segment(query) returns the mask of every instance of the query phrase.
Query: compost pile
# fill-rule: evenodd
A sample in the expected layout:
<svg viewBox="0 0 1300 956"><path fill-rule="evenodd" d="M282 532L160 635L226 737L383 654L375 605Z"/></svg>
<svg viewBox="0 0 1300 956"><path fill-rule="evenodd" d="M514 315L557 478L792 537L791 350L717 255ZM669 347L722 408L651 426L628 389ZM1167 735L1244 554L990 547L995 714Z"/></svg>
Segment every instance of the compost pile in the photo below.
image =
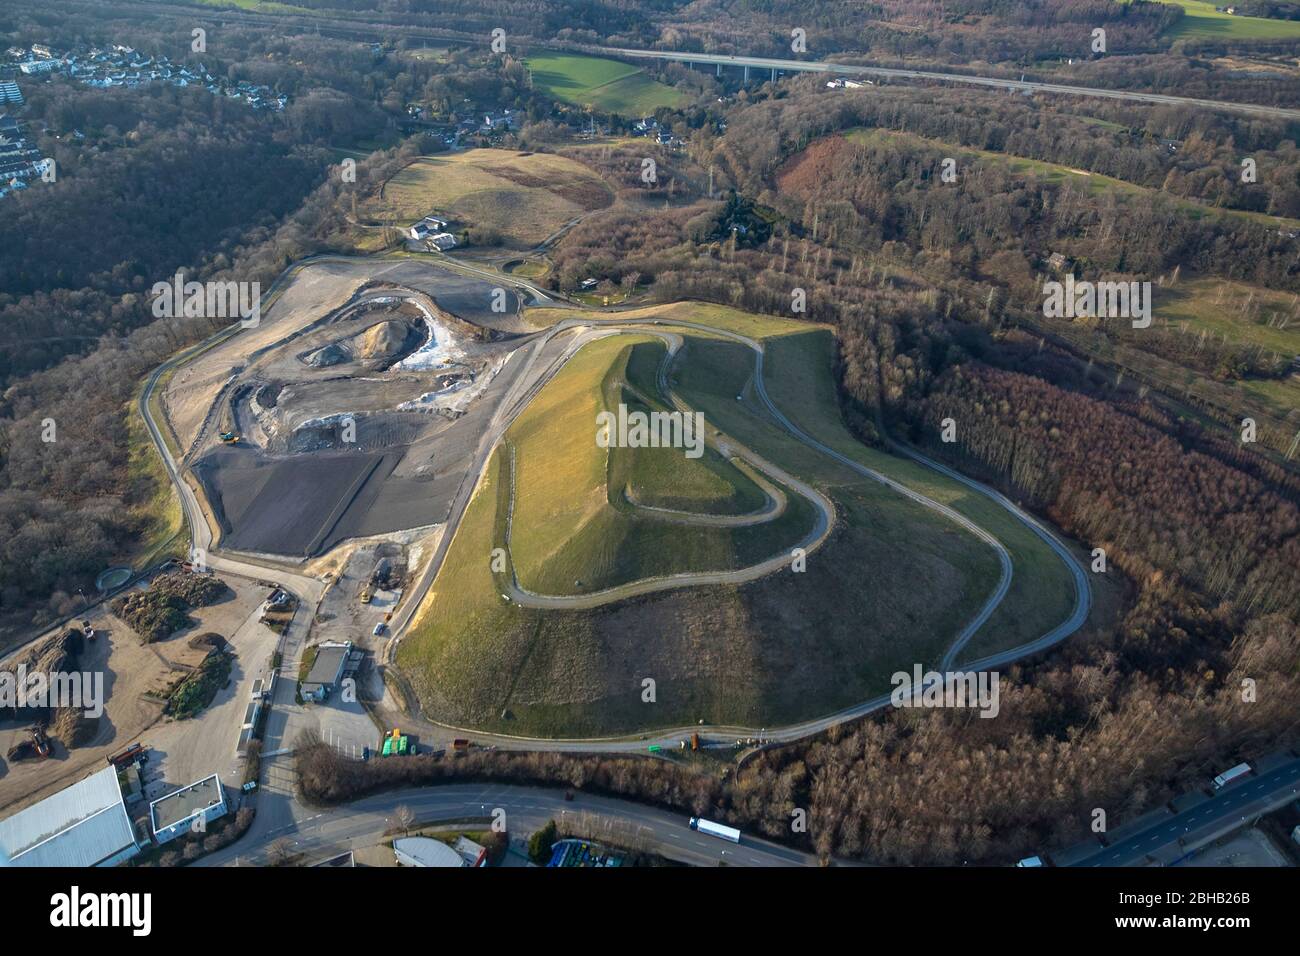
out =
<svg viewBox="0 0 1300 956"><path fill-rule="evenodd" d="M190 609L210 605L231 591L229 587L213 576L175 572L156 577L146 591L135 591L117 598L111 605L114 613L123 620L148 643L162 640L179 630L194 623L187 613Z"/></svg>

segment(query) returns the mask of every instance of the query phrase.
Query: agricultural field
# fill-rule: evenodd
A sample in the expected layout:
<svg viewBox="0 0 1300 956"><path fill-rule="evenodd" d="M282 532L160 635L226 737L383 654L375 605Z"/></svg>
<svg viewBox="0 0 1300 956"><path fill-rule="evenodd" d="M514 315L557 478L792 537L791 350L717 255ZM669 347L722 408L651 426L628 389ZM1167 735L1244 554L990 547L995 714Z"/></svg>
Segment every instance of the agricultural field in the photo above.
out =
<svg viewBox="0 0 1300 956"><path fill-rule="evenodd" d="M681 92L651 78L640 68L621 61L595 57L555 53L530 56L525 62L531 71L534 87L562 101L632 117L648 115L658 108L679 106L687 98Z"/></svg>
<svg viewBox="0 0 1300 956"><path fill-rule="evenodd" d="M1185 11L1182 20L1169 31L1168 35L1175 37L1209 37L1240 40L1300 38L1300 22L1267 18L1233 15L1216 11L1216 6L1225 6L1225 3L1204 2L1200 0L1160 0L1180 7Z"/></svg>
<svg viewBox="0 0 1300 956"><path fill-rule="evenodd" d="M1155 289L1154 313L1155 323L1149 334L1160 337L1155 354L1128 346L1142 346L1138 332L1122 333L1123 345L1115 354L1121 367L1136 367L1163 386L1170 395L1189 393L1236 418L1251 414L1261 423L1261 441L1277 451L1287 451L1300 424L1300 379L1296 378L1294 361L1300 356L1300 299L1295 294L1270 290L1257 285L1207 277L1191 277ZM1210 354L1242 355L1266 368L1278 369L1275 375L1244 371L1231 365L1215 366L1209 358ZM1183 355L1188 365L1173 364L1173 357Z"/></svg>
<svg viewBox="0 0 1300 956"><path fill-rule="evenodd" d="M514 248L534 247L571 220L612 203L613 192L593 171L573 160L549 154L490 149L477 149L453 155L420 158L387 181L379 196L369 202L361 212L362 219L406 226L431 213L451 219L453 230L471 229L498 237L501 244Z"/></svg>
<svg viewBox="0 0 1300 956"><path fill-rule="evenodd" d="M995 554L949 520L809 449L772 421L753 394L753 351L715 334L663 327L684 339L667 376L671 389L716 430L830 496L837 512L835 529L801 575L778 570L755 584L692 586L589 607L542 610L506 598L514 576L531 591L575 595L615 581L692 567L731 566L789 546L806 529L811 507L788 488L779 489L797 518L768 522L764 540L748 543L733 529L667 525L635 508L619 508L620 489L647 504L713 515L750 514L762 496L760 476L719 456L696 459L671 485L646 451L593 455L594 415L601 406L650 398L665 349L659 338L635 332L588 343L544 389L511 429L489 463L418 617L398 649L398 661L428 716L462 726L544 736L594 736L704 721L769 726L832 712L889 689L888 675L917 661L935 661L990 593L999 575ZM1012 552L1016 573L1010 594L973 643L981 653L1036 637L1067 616L1073 599L1068 574L1042 543L998 506L930 471L859 443L843 428L831 372L834 343L829 330L712 305L681 303L623 313L628 320L664 318L696 321L765 339L765 383L774 402L822 441L971 515L999 536ZM659 697L653 707L640 701L641 679L653 676ZM511 563L495 571L491 555L508 540ZM546 311L529 316L545 326Z"/></svg>

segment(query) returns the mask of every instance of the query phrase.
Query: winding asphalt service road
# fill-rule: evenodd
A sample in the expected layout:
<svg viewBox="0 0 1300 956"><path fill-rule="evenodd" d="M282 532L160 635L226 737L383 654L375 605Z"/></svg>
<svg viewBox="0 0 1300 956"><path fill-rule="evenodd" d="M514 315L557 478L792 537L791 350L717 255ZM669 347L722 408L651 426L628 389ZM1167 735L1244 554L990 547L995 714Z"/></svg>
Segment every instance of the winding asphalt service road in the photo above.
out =
<svg viewBox="0 0 1300 956"><path fill-rule="evenodd" d="M780 411L767 393L763 378L763 347L760 342L734 332L701 323L660 318L638 323L620 319L564 319L535 339L526 370L516 379L515 387L521 394L507 396L481 443L473 469L474 481L466 481L453 505L448 529L392 629L394 636L384 650L388 662L434 578L454 538L454 531L493 449L522 410L575 352L601 330L653 333L655 325L694 330L740 342L755 352L754 390L772 418L805 445L939 513L990 546L998 556L1001 572L997 586L978 612L958 634L940 662L940 670L950 670L970 640L988 620L1009 591L1013 571L1009 552L997 538L958 512L838 452L808 435ZM1052 532L1005 496L910 449L895 444L897 450L991 499L1040 536L1070 570L1076 598L1068 618L1034 641L995 654L963 667L967 670L997 668L1051 647L1077 631L1087 619L1093 598L1085 569ZM630 737L563 739L518 737L437 725L458 735L473 734L476 740L514 749L534 749L571 752L638 752L651 745L671 747L700 729L696 727L670 728ZM701 737L722 747L736 740L757 737L767 742L789 742L820 733L837 724L856 719L891 705L890 695L886 694L828 715L774 729L711 725ZM581 330L563 354L537 378L530 380L530 370L546 341L573 330ZM726 575L743 575L743 571L717 573L718 583L726 583ZM789 558L783 554L776 567L784 567ZM620 593L610 600L628 596Z"/></svg>
<svg viewBox="0 0 1300 956"><path fill-rule="evenodd" d="M794 424L772 401L763 382L763 343L732 331L696 322L660 318L645 322L585 317L562 320L526 344L525 366L493 416L477 448L474 460L452 502L445 531L425 568L390 624L392 636L380 654L383 661L391 664L395 650L442 565L474 489L490 457L512 423L564 364L593 337L620 332L661 334L655 326L693 330L739 342L755 352L754 391L772 418L803 444L949 519L991 547L999 557L1000 581L980 609L955 638L940 663L940 670L950 670L967 644L990 617L1009 591L1013 571L1009 552L997 538L960 513L822 444ZM1001 494L910 449L895 444L896 450L993 500L1042 538L1070 570L1075 592L1074 608L1066 619L1036 640L965 665L967 670L996 668L1051 647L1079 629L1091 610L1091 591L1085 570L1050 530ZM148 405L160 377L224 336L238 333L237 325L170 360L153 373L141 395L140 411L181 498L195 547L207 550L210 567L251 576L266 576L268 567L211 552L211 533L193 489L184 481ZM450 733L473 733L478 740L518 749L578 752L639 752L649 745L674 746L698 727L669 728L646 734L608 738L556 739L490 734L438 724ZM890 696L886 694L828 715L774 729L710 725L706 738L720 746L741 738L758 737L768 742L788 742L816 734L890 705ZM275 573L315 603L323 590L322 581L277 567ZM819 525L834 514L834 505L819 492L779 470L782 480L819 504ZM533 372L546 345L558 336L576 333L563 352L538 374ZM746 579L747 569L719 573L717 583ZM534 294L533 287L501 276L496 279ZM271 294L301 263L285 272L267 292ZM782 554L772 571L784 566L788 557ZM709 578L688 583L716 583Z"/></svg>
<svg viewBox="0 0 1300 956"><path fill-rule="evenodd" d="M745 568L721 571L682 573L641 579L599 591L575 595L542 595L523 588L513 576L507 587L511 599L524 606L555 609L591 608L641 595L688 586L747 583L789 566L791 555L787 549ZM726 436L725 447L760 473L794 491L811 503L817 512L816 524L804 537L792 546L810 555L828 540L836 514L833 502L815 488L760 456L733 438ZM602 329L591 337L621 334L653 335L663 340L668 348L658 370L658 386L661 393L678 411L690 414L693 410L670 390L667 383L667 373L682 343L681 337L654 330L634 328ZM505 547L509 553L514 501L514 455L512 446L510 464L511 494L505 532ZM672 513L672 520L682 521L691 518L700 523L724 524L729 522L709 520L712 516ZM706 435L706 442L716 449L719 443L717 438ZM767 520L774 519L779 512L772 508Z"/></svg>
<svg viewBox="0 0 1300 956"><path fill-rule="evenodd" d="M559 814L587 807L651 829L650 842L665 855L688 862L727 862L745 865L785 865L814 862L810 856L745 837L738 849L686 829L684 818L627 801L601 800L581 794L578 807L546 789L448 785L381 795L315 814L297 801L290 769L268 752L266 766L271 779L261 794L253 829L237 846L207 858L209 864L249 859L249 847L264 847L281 835L294 834L300 853L377 839L390 824L387 818L399 806L410 806L419 818L460 819L475 805L488 806L509 793L512 813L539 824ZM493 416L449 513L446 532L393 624L394 639L385 646L383 657L388 661L439 569L481 473L510 425L566 362L593 336L623 332L663 335L652 327L670 326L738 341L755 353L752 389L772 419L803 444L941 514L989 545L998 555L1002 571L997 587L946 652L942 667L946 670L1006 595L1011 579L1010 556L1000 541L961 514L820 443L794 424L770 399L763 380L763 344L751 338L701 323L664 319L638 323L620 319L565 319L520 348L524 367ZM149 406L161 378L211 345L239 331L236 325L166 362L149 377L139 402L140 411L180 498L194 547L206 549L210 567L255 577L267 576L270 567L210 551L212 534L196 493L183 478ZM1074 610L1064 622L1034 641L975 663L980 667L1000 666L1052 646L1079 628L1088 615L1092 596L1084 570L1051 532L1005 497L901 445L898 450L1000 504L1046 541L1071 570L1076 592ZM471 733L480 744L508 749L565 752L644 753L648 745L673 746L699 728L677 728L618 738L592 739L519 738L436 725L461 737ZM702 737L712 747L729 747L736 738L759 737L764 743L791 742L891 705L888 694L825 716L772 730L711 725ZM273 574L315 604L323 591L323 582L276 564ZM834 505L819 492L778 469L769 473L819 504L819 526L833 524ZM546 345L560 335L573 335L559 356L534 375ZM673 398L666 387L667 364L660 367L661 391ZM305 263L299 263L278 278L273 290ZM501 278L501 282L532 292L528 285Z"/></svg>

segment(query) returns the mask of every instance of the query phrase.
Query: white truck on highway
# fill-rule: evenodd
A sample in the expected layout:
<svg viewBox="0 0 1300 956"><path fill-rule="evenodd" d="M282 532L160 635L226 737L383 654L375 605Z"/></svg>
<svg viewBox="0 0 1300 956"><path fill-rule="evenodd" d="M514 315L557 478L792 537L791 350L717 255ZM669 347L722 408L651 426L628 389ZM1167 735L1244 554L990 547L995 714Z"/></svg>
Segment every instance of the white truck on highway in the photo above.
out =
<svg viewBox="0 0 1300 956"><path fill-rule="evenodd" d="M1249 774L1252 769L1248 762L1243 762L1216 776L1213 781L1214 788L1216 791L1236 780Z"/></svg>
<svg viewBox="0 0 1300 956"><path fill-rule="evenodd" d="M689 823L690 829L739 844L741 835L740 830L697 817L691 817Z"/></svg>

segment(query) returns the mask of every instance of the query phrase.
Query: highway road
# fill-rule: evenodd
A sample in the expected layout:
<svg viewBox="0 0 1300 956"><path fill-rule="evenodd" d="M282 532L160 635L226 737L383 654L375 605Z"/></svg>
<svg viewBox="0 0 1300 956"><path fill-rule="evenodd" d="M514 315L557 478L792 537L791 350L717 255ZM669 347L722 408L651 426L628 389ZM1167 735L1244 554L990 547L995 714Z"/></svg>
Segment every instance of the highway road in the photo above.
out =
<svg viewBox="0 0 1300 956"><path fill-rule="evenodd" d="M1207 801L1152 825L1073 865L1083 867L1108 867L1142 865L1154 854L1166 848L1175 847L1190 852L1300 797L1300 759L1296 759L1257 776L1230 786Z"/></svg>
<svg viewBox="0 0 1300 956"><path fill-rule="evenodd" d="M301 820L260 831L251 839L247 836L232 847L204 857L195 865L214 866L266 863L269 845L282 838L309 864L343 851L375 845L384 839L400 806L411 810L419 827L443 822L490 818L498 808L504 811L507 832L517 838L529 835L550 820L581 813L617 818L622 826L636 828L638 838L663 857L695 866L815 866L818 861L810 854L745 835L738 845L690 830L687 816L632 802L577 792L573 801L565 801L561 790L482 784L449 784L432 787L388 792L329 809L307 810Z"/></svg>
<svg viewBox="0 0 1300 956"><path fill-rule="evenodd" d="M1300 109L1132 91L1079 86L1065 83L1037 82L932 70L919 70L851 64L840 62L609 47L585 44L565 47L596 56L620 56L630 59L649 59L714 66L721 65L771 71L826 73L851 76L874 76L902 81L917 80L979 86L987 88L1101 98L1229 111L1262 117L1289 120L1300 119ZM489 36L470 35L450 28L434 29L325 16L319 11L308 17L232 9L211 10L198 14L209 22L252 25L271 28L279 27L283 33L327 35L352 40L390 42L398 36L409 42L454 42L470 47L488 44ZM158 14L159 3L138 7L147 17ZM119 0L120 7L130 0Z"/></svg>
<svg viewBox="0 0 1300 956"><path fill-rule="evenodd" d="M621 48L591 48L588 52L602 51L633 59L649 59L714 66L718 65L790 72L815 72L846 76L875 76L903 80L928 80L1016 91L1106 98L1146 103L1192 107L1201 109L1222 110L1275 119L1300 120L1300 109L1185 97L1170 95L973 75L937 71L879 67L826 61L798 60L751 56L726 56L715 54Z"/></svg>

